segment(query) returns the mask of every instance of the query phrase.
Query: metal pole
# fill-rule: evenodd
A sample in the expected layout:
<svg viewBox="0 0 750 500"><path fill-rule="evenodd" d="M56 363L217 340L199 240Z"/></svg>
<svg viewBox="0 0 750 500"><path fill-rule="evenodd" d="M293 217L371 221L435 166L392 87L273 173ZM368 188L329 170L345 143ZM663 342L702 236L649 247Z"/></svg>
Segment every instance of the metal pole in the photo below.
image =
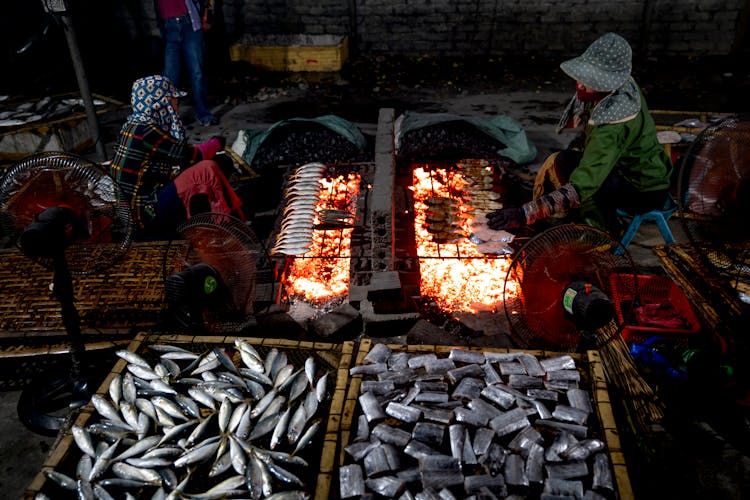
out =
<svg viewBox="0 0 750 500"><path fill-rule="evenodd" d="M100 135L98 120L81 56L72 22L72 18L69 14L65 0L42 0L44 6L48 11L59 15L62 23L80 91L86 114L90 133L92 137L99 159L103 162L108 159L105 147Z"/></svg>

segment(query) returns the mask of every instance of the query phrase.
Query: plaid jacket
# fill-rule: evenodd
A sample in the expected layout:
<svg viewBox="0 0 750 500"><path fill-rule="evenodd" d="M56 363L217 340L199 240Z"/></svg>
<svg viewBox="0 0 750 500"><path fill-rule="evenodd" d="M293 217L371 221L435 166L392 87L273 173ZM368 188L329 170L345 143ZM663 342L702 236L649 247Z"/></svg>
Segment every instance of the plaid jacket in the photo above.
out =
<svg viewBox="0 0 750 500"><path fill-rule="evenodd" d="M124 199L128 200L133 217L140 227L146 226L155 216L154 208L157 192L171 181L173 166L183 170L203 158L198 148L189 144L185 141L179 141L160 128L152 124L128 122L122 128L114 149L114 157L110 166L111 174L119 186Z"/></svg>

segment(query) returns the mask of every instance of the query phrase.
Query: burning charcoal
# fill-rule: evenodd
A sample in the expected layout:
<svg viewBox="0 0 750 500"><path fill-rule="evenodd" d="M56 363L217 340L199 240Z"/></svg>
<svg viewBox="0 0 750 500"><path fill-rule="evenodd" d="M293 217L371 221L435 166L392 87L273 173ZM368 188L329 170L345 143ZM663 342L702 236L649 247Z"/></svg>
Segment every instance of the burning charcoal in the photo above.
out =
<svg viewBox="0 0 750 500"><path fill-rule="evenodd" d="M614 491L614 486L609 459L607 455L603 453L598 453L594 456L593 467L593 476L592 487L597 490L603 490Z"/></svg>
<svg viewBox="0 0 750 500"><path fill-rule="evenodd" d="M340 498L346 498L359 497L365 493L365 484L361 467L354 463L353 465L343 466L339 468Z"/></svg>
<svg viewBox="0 0 750 500"><path fill-rule="evenodd" d="M562 356L551 357L540 360L540 363L546 372L560 370L564 370L575 369L576 367L574 359L569 355L560 355Z"/></svg>
<svg viewBox="0 0 750 500"><path fill-rule="evenodd" d="M395 390L395 386L393 380L377 381L366 380L361 382L360 389L360 393L371 392L376 395L382 395Z"/></svg>
<svg viewBox="0 0 750 500"><path fill-rule="evenodd" d="M536 388L540 388L544 387L544 383L541 379L537 377L533 377L526 375L514 374L516 375L509 375L509 381L508 385L512 388L519 389Z"/></svg>
<svg viewBox="0 0 750 500"><path fill-rule="evenodd" d="M580 380L580 373L576 370L553 370L547 372L546 381L551 383L556 382L563 382L561 381L569 382L573 381L578 383Z"/></svg>
<svg viewBox="0 0 750 500"><path fill-rule="evenodd" d="M397 353L392 353L387 363L390 370L395 372L404 371L409 369L408 362L411 357L409 353L403 352L399 352Z"/></svg>
<svg viewBox="0 0 750 500"><path fill-rule="evenodd" d="M365 415L369 423L386 418L386 416L380 404L373 393L368 392L361 395L358 399L359 403L364 415Z"/></svg>
<svg viewBox="0 0 750 500"><path fill-rule="evenodd" d="M502 386L498 385L492 385L484 388L481 392L481 396L496 404L501 408L508 409L515 403L516 397Z"/></svg>
<svg viewBox="0 0 750 500"><path fill-rule="evenodd" d="M447 410L426 408L422 408L423 415L423 419L443 424L449 424L454 416L454 412L451 410Z"/></svg>
<svg viewBox="0 0 750 500"><path fill-rule="evenodd" d="M386 363L391 355L392 351L386 344L378 343L373 345L369 353L365 356L364 361L367 364L377 364Z"/></svg>
<svg viewBox="0 0 750 500"><path fill-rule="evenodd" d="M416 423L420 418L422 412L418 409L403 404L392 402L387 405L385 412L390 416L407 423Z"/></svg>
<svg viewBox="0 0 750 500"><path fill-rule="evenodd" d="M568 390L566 394L570 405L571 406L590 413L593 411L590 398L588 391L581 389L574 388Z"/></svg>
<svg viewBox="0 0 750 500"><path fill-rule="evenodd" d="M416 482L420 480L420 476L418 467L412 467L407 469L400 471L396 474L398 478L402 480L406 483L412 483Z"/></svg>
<svg viewBox="0 0 750 500"><path fill-rule="evenodd" d="M443 488L443 489L439 491L439 496L440 500L457 500L455 496L446 488Z"/></svg>
<svg viewBox="0 0 750 500"><path fill-rule="evenodd" d="M446 402L449 400L449 396L447 392L422 392L415 397L415 402L434 403Z"/></svg>
<svg viewBox="0 0 750 500"><path fill-rule="evenodd" d="M466 464L477 464L477 458L473 451L469 430L465 428L465 435L463 449L463 462Z"/></svg>
<svg viewBox="0 0 750 500"><path fill-rule="evenodd" d="M514 437L508 444L509 449L518 453L525 457L528 456L530 448L534 444L543 444L544 440L542 436L532 427L526 427L517 434Z"/></svg>
<svg viewBox="0 0 750 500"><path fill-rule="evenodd" d="M421 492L416 495L415 500L440 500L438 493L434 489L430 488L426 488Z"/></svg>
<svg viewBox="0 0 750 500"><path fill-rule="evenodd" d="M509 411L502 415L490 421L490 426L500 438L501 437L513 432L524 428L530 426L530 423L526 414L523 410L518 408Z"/></svg>
<svg viewBox="0 0 750 500"><path fill-rule="evenodd" d="M519 486L528 486L529 482L525 472L525 461L522 456L514 454L509 454L506 459L504 469L504 473L505 479L508 485Z"/></svg>
<svg viewBox="0 0 750 500"><path fill-rule="evenodd" d="M388 444L384 444L374 448L364 457L364 466L367 477L371 478L383 475L389 472L398 470L400 467L400 462L398 454L394 447Z"/></svg>
<svg viewBox="0 0 750 500"><path fill-rule="evenodd" d="M446 358L440 358L442 359L429 360L425 363L424 368L428 374L444 374L451 370L456 368L453 360Z"/></svg>
<svg viewBox="0 0 750 500"><path fill-rule="evenodd" d="M561 454L573 446L577 445L578 441L573 435L566 431L560 431L557 435L550 446L548 448L545 453L545 460L549 462L558 462L562 461Z"/></svg>
<svg viewBox="0 0 750 500"><path fill-rule="evenodd" d="M489 415L461 407L454 410L454 416L456 421L475 427L482 427L486 426L489 420Z"/></svg>
<svg viewBox="0 0 750 500"><path fill-rule="evenodd" d="M481 459L480 463L486 467L493 476L499 474L502 470L509 452L497 443L493 442L490 446L488 452Z"/></svg>
<svg viewBox="0 0 750 500"><path fill-rule="evenodd" d="M382 443L376 439L372 441L360 442L356 442L348 445L343 448L355 461L359 461L365 457L372 449L380 445Z"/></svg>
<svg viewBox="0 0 750 500"><path fill-rule="evenodd" d="M387 365L384 363L375 363L377 364L365 365L361 365L353 366L350 370L350 375L356 375L360 374L371 375L376 375L387 371Z"/></svg>
<svg viewBox="0 0 750 500"><path fill-rule="evenodd" d="M541 426L558 429L559 430L564 430L570 433L577 438L585 438L588 433L588 429L586 426L571 424L560 422L553 420L539 420L534 423L538 426Z"/></svg>
<svg viewBox="0 0 750 500"><path fill-rule="evenodd" d="M586 460L590 456L601 451L605 448L605 444L601 440L595 439L586 439L569 448L560 454L561 458L572 461L581 461Z"/></svg>
<svg viewBox="0 0 750 500"><path fill-rule="evenodd" d="M419 388L421 391L430 392L447 392L449 387L447 383L442 381L433 381L421 380L416 382L415 383L415 387Z"/></svg>
<svg viewBox="0 0 750 500"><path fill-rule="evenodd" d="M459 484L463 484L464 477L461 471L461 464L459 460L448 456L436 454L423 456L419 460L419 466L422 483L424 488L433 488L438 489Z"/></svg>
<svg viewBox="0 0 750 500"><path fill-rule="evenodd" d="M406 446L411 439L411 434L408 432L398 428L393 427L387 424L381 423L374 427L372 431L372 434L385 443L389 443L402 448L402 447Z"/></svg>
<svg viewBox="0 0 750 500"><path fill-rule="evenodd" d="M550 495L557 497L578 498L583 498L583 486L581 481L569 481L562 479L549 477L544 481L543 494Z"/></svg>
<svg viewBox="0 0 750 500"><path fill-rule="evenodd" d="M502 415L502 411L480 398L476 398L468 402L467 407L473 411L483 416L486 416L488 421L498 416Z"/></svg>
<svg viewBox="0 0 750 500"><path fill-rule="evenodd" d="M404 453L418 460L425 456L430 455L435 455L440 454L432 448L421 442L412 439L404 449Z"/></svg>
<svg viewBox="0 0 750 500"><path fill-rule="evenodd" d="M466 377L459 382L451 396L455 400L469 400L474 399L480 396L482 391L485 386L482 380L470 377Z"/></svg>
<svg viewBox="0 0 750 500"><path fill-rule="evenodd" d="M369 424L365 415L360 415L358 418L357 433L354 441L368 441L370 434Z"/></svg>
<svg viewBox="0 0 750 500"><path fill-rule="evenodd" d="M456 368L448 371L447 376L449 380L452 384L456 384L465 377L481 377L485 374L481 367L477 364L471 364Z"/></svg>
<svg viewBox="0 0 750 500"><path fill-rule="evenodd" d="M485 455L488 451L493 439L495 434L493 430L485 427L481 427L476 430L473 445L473 450L475 455L480 456Z"/></svg>
<svg viewBox="0 0 750 500"><path fill-rule="evenodd" d="M538 359L534 356L528 353L519 353L519 360L526 370L526 374L530 376L540 377L545 375L546 371L543 367Z"/></svg>
<svg viewBox="0 0 750 500"><path fill-rule="evenodd" d="M563 479L567 479L580 477L584 477L589 473L587 464L584 462L566 462L568 463L553 464L549 464L545 466L548 478Z"/></svg>
<svg viewBox="0 0 750 500"><path fill-rule="evenodd" d="M442 444L445 431L445 426L437 424L425 422L417 422L414 427L411 437L430 446L433 446L439 448Z"/></svg>
<svg viewBox="0 0 750 500"><path fill-rule="evenodd" d="M366 486L378 494L388 498L393 498L402 493L405 488L405 482L396 477L390 476L384 476L379 478L366 480Z"/></svg>
<svg viewBox="0 0 750 500"><path fill-rule="evenodd" d="M528 455L526 459L526 466L525 473L530 483L541 483L544 478L544 456L545 450L540 444L532 443L528 450Z"/></svg>
<svg viewBox="0 0 750 500"><path fill-rule="evenodd" d="M581 425L585 423L588 418L589 413L583 410L569 406L558 404L552 414L553 417L561 421L570 422Z"/></svg>
<svg viewBox="0 0 750 500"><path fill-rule="evenodd" d="M428 354L418 355L413 357L408 360L408 368L413 369L421 368L425 367L426 363L430 361L437 361L437 356L433 353Z"/></svg>
<svg viewBox="0 0 750 500"><path fill-rule="evenodd" d="M526 369L520 362L516 361L512 361L510 362L504 362L498 363L498 365L501 375L515 375L520 374L527 375Z"/></svg>
<svg viewBox="0 0 750 500"><path fill-rule="evenodd" d="M481 365L484 372L484 376L486 384L489 385L502 381L501 377L489 362L485 362L485 363Z"/></svg>
<svg viewBox="0 0 750 500"><path fill-rule="evenodd" d="M532 388L527 390L527 395L532 398L553 401L558 401L559 393L555 391L543 389L534 389ZM575 406L574 404L570 406Z"/></svg>
<svg viewBox="0 0 750 500"><path fill-rule="evenodd" d="M463 425L459 424L454 424L449 427L449 440L452 457L460 461L463 460L463 456L465 436L465 429Z"/></svg>
<svg viewBox="0 0 750 500"><path fill-rule="evenodd" d="M408 405L409 405L414 401L420 396L420 391L419 389L415 387L411 387L401 402L401 404Z"/></svg>
<svg viewBox="0 0 750 500"><path fill-rule="evenodd" d="M466 476L464 483L464 489L467 494L478 493L482 488L486 488L501 497L507 497L507 489L504 478L502 475L493 476L489 474L480 475Z"/></svg>
<svg viewBox="0 0 750 500"><path fill-rule="evenodd" d="M481 352L465 350L461 349L452 349L449 355L449 358L456 362L471 364L481 364L485 362L485 355Z"/></svg>
<svg viewBox="0 0 750 500"><path fill-rule="evenodd" d="M506 362L515 361L518 357L518 353L513 353L491 352L485 353L485 358L487 362L494 363Z"/></svg>

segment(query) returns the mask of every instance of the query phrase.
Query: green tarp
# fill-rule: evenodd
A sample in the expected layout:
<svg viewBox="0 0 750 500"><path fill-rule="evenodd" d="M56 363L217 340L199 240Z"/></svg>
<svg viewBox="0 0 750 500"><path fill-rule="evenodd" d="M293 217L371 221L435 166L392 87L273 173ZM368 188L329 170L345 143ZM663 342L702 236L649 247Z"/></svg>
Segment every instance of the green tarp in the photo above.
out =
<svg viewBox="0 0 750 500"><path fill-rule="evenodd" d="M523 127L511 117L502 115L489 119L448 114L427 114L412 112L405 112L400 119L401 120L399 134L402 136L410 131L429 126L455 121L462 121L472 125L496 140L506 147L498 150L498 154L507 157L519 164L529 163L536 158L537 151L535 146L527 138Z"/></svg>

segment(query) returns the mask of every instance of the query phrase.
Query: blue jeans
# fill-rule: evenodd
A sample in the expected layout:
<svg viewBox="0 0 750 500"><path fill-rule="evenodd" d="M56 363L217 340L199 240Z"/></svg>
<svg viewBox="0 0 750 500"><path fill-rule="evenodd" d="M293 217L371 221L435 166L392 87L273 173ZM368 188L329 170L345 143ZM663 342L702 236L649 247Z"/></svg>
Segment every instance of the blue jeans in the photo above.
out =
<svg viewBox="0 0 750 500"><path fill-rule="evenodd" d="M208 107L207 98L207 89L205 77L203 72L204 58L204 36L202 30L194 31L191 25L189 15L176 18L164 19L164 35L166 43L165 53L164 76L168 77L179 88L179 79L183 57L190 78L195 109L195 116L197 120L202 121L212 119L213 115Z"/></svg>

